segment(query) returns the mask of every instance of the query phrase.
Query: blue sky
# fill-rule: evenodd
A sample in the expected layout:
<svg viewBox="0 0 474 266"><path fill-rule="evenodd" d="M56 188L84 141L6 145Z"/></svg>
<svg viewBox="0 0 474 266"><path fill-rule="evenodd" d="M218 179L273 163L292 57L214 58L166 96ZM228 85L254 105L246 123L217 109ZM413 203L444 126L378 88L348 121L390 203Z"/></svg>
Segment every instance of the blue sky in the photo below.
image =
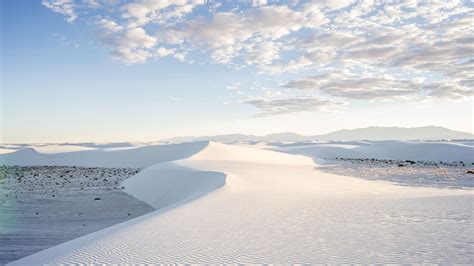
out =
<svg viewBox="0 0 474 266"><path fill-rule="evenodd" d="M275 132L290 131L305 134L318 134L340 129L370 126L413 126L438 125L473 133L472 64L472 30L472 8L463 2L432 6L427 3L405 1L389 6L362 1L270 2L220 2L138 0L134 1L94 0L66 0L26 1L4 0L1 4L2 42L1 46L2 80L1 101L2 142L146 141L175 136L233 133L265 134Z"/></svg>

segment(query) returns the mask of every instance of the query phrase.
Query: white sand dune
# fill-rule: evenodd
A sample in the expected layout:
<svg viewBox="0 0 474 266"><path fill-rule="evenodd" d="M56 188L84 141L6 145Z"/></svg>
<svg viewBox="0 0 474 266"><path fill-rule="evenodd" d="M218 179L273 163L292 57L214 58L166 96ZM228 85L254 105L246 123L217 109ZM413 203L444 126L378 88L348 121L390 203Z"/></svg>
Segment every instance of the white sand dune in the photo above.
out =
<svg viewBox="0 0 474 266"><path fill-rule="evenodd" d="M126 186L126 191L133 196L147 203L156 209L167 207L179 203L183 203L208 193L216 189L225 185L226 175L220 172L206 171L197 171L174 164L160 164L149 167L132 178L127 180L122 185Z"/></svg>
<svg viewBox="0 0 474 266"><path fill-rule="evenodd" d="M274 143L267 147L272 150L285 152L295 154L303 154L315 158L333 158L337 157L352 158L400 159L401 160L417 160L446 161L450 162L455 161L474 162L474 141L456 142L426 142L418 141L414 142L404 141L350 141L346 142L332 142L310 143L302 143L282 144Z"/></svg>
<svg viewBox="0 0 474 266"><path fill-rule="evenodd" d="M12 149L2 148L0 148L0 154L4 154L11 153L15 152L17 150Z"/></svg>
<svg viewBox="0 0 474 266"><path fill-rule="evenodd" d="M137 142L88 142L86 143L76 143L73 145L77 145L85 147L96 148L100 149L107 148L117 148L138 147L147 146L147 143Z"/></svg>
<svg viewBox="0 0 474 266"><path fill-rule="evenodd" d="M253 148L203 142L163 146L156 163L123 183L127 192L160 210L48 249L17 261L11 264L76 263L114 264L119 263L334 263L354 262L359 263L402 263L445 262L472 263L473 229L472 225L473 195L471 190L458 190L402 187L383 182L371 181L323 173L316 170L312 159L304 156L287 154ZM171 159L182 156L180 160L165 162L164 158ZM140 156L155 156L155 153L141 153ZM151 158L141 157L145 161L151 162ZM103 159L106 164L112 161Z"/></svg>
<svg viewBox="0 0 474 266"><path fill-rule="evenodd" d="M42 153L38 152L39 147L31 148L24 148L12 153L0 155L0 164L25 166L32 165L75 166L94 167L126 167L143 168L161 162L171 161L188 157L200 150L207 145L207 142L196 142L192 143L187 143L168 145L157 145L133 147L116 147L109 145L103 148L94 148L84 147L86 150L57 153ZM47 146L45 149L50 150Z"/></svg>
<svg viewBox="0 0 474 266"><path fill-rule="evenodd" d="M97 148L92 148L83 146L73 145L57 145L51 144L53 145L48 145L30 146L26 148L31 148L35 150L37 152L43 154L54 154L71 152L84 151L90 150L94 150Z"/></svg>

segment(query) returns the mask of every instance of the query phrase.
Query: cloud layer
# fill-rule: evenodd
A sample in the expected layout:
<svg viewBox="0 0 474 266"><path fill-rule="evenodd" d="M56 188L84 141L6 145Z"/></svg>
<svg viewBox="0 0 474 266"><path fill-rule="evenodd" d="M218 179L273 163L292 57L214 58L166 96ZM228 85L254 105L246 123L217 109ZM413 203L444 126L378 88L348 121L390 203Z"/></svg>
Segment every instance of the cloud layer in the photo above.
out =
<svg viewBox="0 0 474 266"><path fill-rule="evenodd" d="M260 117L268 116L284 114L292 114L310 111L327 111L332 110L335 108L343 106L346 103L342 102L327 100L312 97L314 98L289 98L268 100L264 99L258 99L246 100L244 103L251 105L259 109L261 111L255 116L262 116Z"/></svg>
<svg viewBox="0 0 474 266"><path fill-rule="evenodd" d="M328 98L334 103L341 99L364 100L407 100L466 99L473 96L474 74L474 28L471 23L474 19L472 3L460 1L413 1L409 0L385 1L344 0L338 1L291 1L287 3L263 1L247 1L161 0L138 0L125 2L114 0L43 0L43 5L53 11L64 15L67 22L74 23L79 20L90 22L100 31L100 38L109 48L112 57L130 64L141 63L167 56L186 62L193 62L204 55L213 63L224 64L237 69L252 68L264 74L277 75L292 73L300 77L289 80L279 89L285 92L281 99L249 100L244 102L260 109L263 115L297 112L303 110L319 110ZM294 96L302 91L312 91L305 99Z"/></svg>
<svg viewBox="0 0 474 266"><path fill-rule="evenodd" d="M432 82L428 83L421 79L402 79L387 75L368 76L351 74L342 72L330 72L326 74L289 81L284 87L295 89L319 91L324 94L347 99L368 100L387 100L392 99L415 100L422 100L430 97L439 98L437 97L456 99L462 99L473 95L473 91L467 87L464 87L455 82Z"/></svg>

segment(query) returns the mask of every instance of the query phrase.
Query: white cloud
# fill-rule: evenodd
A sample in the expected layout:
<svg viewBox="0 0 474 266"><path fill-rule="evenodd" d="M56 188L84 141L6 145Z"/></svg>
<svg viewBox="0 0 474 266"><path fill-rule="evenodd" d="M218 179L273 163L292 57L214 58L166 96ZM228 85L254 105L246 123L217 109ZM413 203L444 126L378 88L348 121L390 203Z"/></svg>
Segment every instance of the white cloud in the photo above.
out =
<svg viewBox="0 0 474 266"><path fill-rule="evenodd" d="M195 6L203 4L205 2L203 1L175 0L169 0L165 1L161 0L142 0L126 4L122 8L124 11L123 18L128 19L129 26L132 27L142 26L151 22L154 23L164 23L171 19L180 18L184 15L191 12Z"/></svg>
<svg viewBox="0 0 474 266"><path fill-rule="evenodd" d="M355 3L355 0L336 0L338 1L332 0L316 0L318 1L313 1L305 5L305 9L308 10L319 10L320 8L339 9L347 7L352 4Z"/></svg>
<svg viewBox="0 0 474 266"><path fill-rule="evenodd" d="M144 63L150 58L165 56L172 53L163 47L158 48L155 46L156 42L156 38L148 35L143 28L131 28L121 31L123 29L112 26L114 24L106 23L111 30L105 33L104 38L107 44L113 48L111 53L113 57L124 61L128 63Z"/></svg>
<svg viewBox="0 0 474 266"><path fill-rule="evenodd" d="M315 22L304 13L290 9L289 7L282 5L271 5L267 6L259 6L241 13L233 12L220 12L212 14L210 18L205 18L199 17L195 19L186 21L183 25L158 32L159 38L164 42L170 45L177 44L185 44L190 49L205 51L209 51L213 60L219 63L229 63L236 57L241 56L245 57L245 63L252 65L267 65L280 58L279 48L283 45L281 39L295 32L308 25L314 26Z"/></svg>
<svg viewBox="0 0 474 266"><path fill-rule="evenodd" d="M267 4L267 0L252 0L252 6L257 7L255 6L259 6L266 5Z"/></svg>
<svg viewBox="0 0 474 266"><path fill-rule="evenodd" d="M128 47L132 49L137 48L152 48L156 43L156 38L153 37L146 34L145 30L137 27L138 28L131 28L129 29L125 32L122 45L126 47Z"/></svg>
<svg viewBox="0 0 474 266"><path fill-rule="evenodd" d="M85 4L84 5L93 9L96 9L101 7L102 6L100 2L101 1L95 0L83 0L81 1Z"/></svg>
<svg viewBox="0 0 474 266"><path fill-rule="evenodd" d="M377 77L351 74L343 72L333 72L325 74L290 81L283 87L294 89L307 90L316 91L331 96L341 98L363 100L377 100L402 99L411 101L429 98L442 98L461 99L469 97L473 95L473 90L467 87L463 87L456 83L436 82L426 83L419 79L398 79L394 77L386 75Z"/></svg>
<svg viewBox="0 0 474 266"><path fill-rule="evenodd" d="M43 5L48 8L57 13L59 13L65 16L66 17L66 21L71 22L72 22L77 19L77 15L75 11L75 7L76 7L74 0L42 0L42 5Z"/></svg>
<svg viewBox="0 0 474 266"><path fill-rule="evenodd" d="M174 51L170 49L167 49L163 47L161 47L156 50L156 55L159 57L163 57L174 54Z"/></svg>
<svg viewBox="0 0 474 266"><path fill-rule="evenodd" d="M124 28L123 26L119 25L115 22L109 19L102 19L96 23L106 31L109 32L118 32L123 30Z"/></svg>
<svg viewBox="0 0 474 266"><path fill-rule="evenodd" d="M260 117L277 115L290 114L295 114L303 112L314 111L330 111L334 109L345 105L345 102L338 101L326 100L313 97L311 98L288 98L267 100L265 99L253 99L244 101L245 104L251 105L259 109L259 113L255 116L260 116Z"/></svg>

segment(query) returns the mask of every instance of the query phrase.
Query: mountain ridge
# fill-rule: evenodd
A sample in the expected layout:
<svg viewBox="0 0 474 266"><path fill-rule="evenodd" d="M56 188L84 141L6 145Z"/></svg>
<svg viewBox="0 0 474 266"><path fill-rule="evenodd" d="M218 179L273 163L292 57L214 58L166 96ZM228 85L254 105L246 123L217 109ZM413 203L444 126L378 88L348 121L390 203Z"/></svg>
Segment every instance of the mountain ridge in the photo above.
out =
<svg viewBox="0 0 474 266"><path fill-rule="evenodd" d="M458 139L474 139L474 135L466 132L452 130L444 127L438 126L408 127L390 127L370 126L370 127L351 129L343 129L320 135L303 135L292 132L273 133L262 136L241 134L228 134L209 136L202 136L196 137L192 136L176 137L161 140L167 142L202 141L204 140L222 142L251 141L303 141L318 140L327 141L331 140L336 141L343 141L368 140L373 141L396 140L435 140Z"/></svg>

